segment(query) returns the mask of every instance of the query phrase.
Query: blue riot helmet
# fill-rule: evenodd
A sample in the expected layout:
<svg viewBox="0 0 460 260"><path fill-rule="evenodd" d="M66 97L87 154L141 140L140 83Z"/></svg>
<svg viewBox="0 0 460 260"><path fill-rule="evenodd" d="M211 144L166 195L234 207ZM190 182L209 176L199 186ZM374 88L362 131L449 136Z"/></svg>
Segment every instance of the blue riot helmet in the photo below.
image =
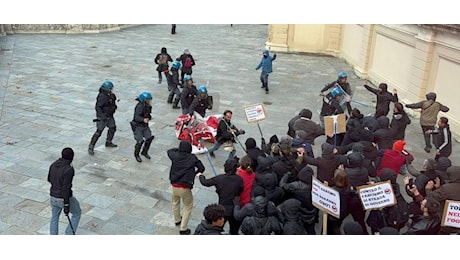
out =
<svg viewBox="0 0 460 260"><path fill-rule="evenodd" d="M341 72L338 74L338 78L339 80L343 78L347 78L347 74L345 72Z"/></svg>
<svg viewBox="0 0 460 260"><path fill-rule="evenodd" d="M180 65L180 61L174 61L171 66L176 69L179 69L181 64ZM184 78L185 80L185 77Z"/></svg>
<svg viewBox="0 0 460 260"><path fill-rule="evenodd" d="M150 92L145 91L143 92L139 95L138 100L141 102L150 101L151 103L152 97L152 96Z"/></svg>
<svg viewBox="0 0 460 260"><path fill-rule="evenodd" d="M344 93L342 89L343 88L341 88L337 86L338 87L334 87L331 91L331 94L333 98L337 97L338 96L345 94Z"/></svg>
<svg viewBox="0 0 460 260"><path fill-rule="evenodd" d="M101 86L101 88L105 91L111 91L113 88L114 87L112 82L110 81L105 81Z"/></svg>
<svg viewBox="0 0 460 260"><path fill-rule="evenodd" d="M203 85L201 86L196 90L198 90L198 94L200 99L206 99L208 95L208 92L206 86Z"/></svg>
<svg viewBox="0 0 460 260"><path fill-rule="evenodd" d="M186 74L184 77L184 81L192 80L192 79L191 75Z"/></svg>

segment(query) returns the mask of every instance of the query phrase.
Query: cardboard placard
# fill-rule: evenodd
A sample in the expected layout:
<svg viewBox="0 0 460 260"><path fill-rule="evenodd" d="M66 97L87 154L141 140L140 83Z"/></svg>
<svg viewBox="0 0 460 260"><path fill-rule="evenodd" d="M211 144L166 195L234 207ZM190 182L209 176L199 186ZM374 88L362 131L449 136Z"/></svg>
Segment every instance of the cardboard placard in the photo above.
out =
<svg viewBox="0 0 460 260"><path fill-rule="evenodd" d="M245 107L244 110L247 122L250 123L258 122L266 119L266 113L264 105L261 102L260 104L256 104Z"/></svg>
<svg viewBox="0 0 460 260"><path fill-rule="evenodd" d="M361 186L357 187L358 194L364 210L381 209L390 206L395 205L397 202L391 183L391 181L387 181L383 182L379 182L374 184L366 185Z"/></svg>
<svg viewBox="0 0 460 260"><path fill-rule="evenodd" d="M331 136L335 134L341 133L345 133L346 131L346 115L344 114L337 114L339 115L328 116L324 116L324 121L325 135L327 136ZM334 132L334 127L336 123L336 128Z"/></svg>
<svg viewBox="0 0 460 260"><path fill-rule="evenodd" d="M460 228L460 201L446 200L445 203L441 224L441 226L448 226L458 228Z"/></svg>
<svg viewBox="0 0 460 260"><path fill-rule="evenodd" d="M327 186L319 181L316 177L312 176L312 204L316 207L325 212L337 218L340 218L340 196L339 192Z"/></svg>

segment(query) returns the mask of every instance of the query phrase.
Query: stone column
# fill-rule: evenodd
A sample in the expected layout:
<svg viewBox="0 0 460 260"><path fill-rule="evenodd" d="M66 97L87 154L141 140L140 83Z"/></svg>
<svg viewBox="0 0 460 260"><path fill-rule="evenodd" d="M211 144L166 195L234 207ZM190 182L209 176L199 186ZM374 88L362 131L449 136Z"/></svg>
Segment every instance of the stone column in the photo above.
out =
<svg viewBox="0 0 460 260"><path fill-rule="evenodd" d="M361 78L366 79L368 78L368 73L370 56L373 40L374 42L375 32L375 25L369 24L365 24L367 25L363 25L363 33L362 46L360 54L359 62L354 68L356 75Z"/></svg>
<svg viewBox="0 0 460 260"><path fill-rule="evenodd" d="M268 39L265 45L268 50L278 52L288 52L289 48L288 44L289 32L289 27L292 25L284 24L271 24L269 25L268 26Z"/></svg>

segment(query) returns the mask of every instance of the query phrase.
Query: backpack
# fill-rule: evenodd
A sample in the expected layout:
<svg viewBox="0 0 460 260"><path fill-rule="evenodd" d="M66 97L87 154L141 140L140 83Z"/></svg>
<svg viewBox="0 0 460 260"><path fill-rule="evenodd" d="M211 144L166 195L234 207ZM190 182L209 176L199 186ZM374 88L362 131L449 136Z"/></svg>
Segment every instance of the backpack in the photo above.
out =
<svg viewBox="0 0 460 260"><path fill-rule="evenodd" d="M192 60L190 56L187 56L187 57L184 63L184 67L187 68L191 68L192 66Z"/></svg>
<svg viewBox="0 0 460 260"><path fill-rule="evenodd" d="M161 54L159 58L159 64L167 64L168 58L169 57L165 54Z"/></svg>

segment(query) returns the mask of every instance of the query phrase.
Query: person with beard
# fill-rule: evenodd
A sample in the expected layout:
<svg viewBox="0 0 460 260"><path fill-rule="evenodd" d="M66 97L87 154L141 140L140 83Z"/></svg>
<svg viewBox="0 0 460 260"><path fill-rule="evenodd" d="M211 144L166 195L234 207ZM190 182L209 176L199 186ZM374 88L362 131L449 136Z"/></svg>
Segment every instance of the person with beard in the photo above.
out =
<svg viewBox="0 0 460 260"><path fill-rule="evenodd" d="M373 88L369 86L367 80L364 84L364 86L367 90L376 95L377 99L376 106L376 110L380 108L383 110L383 115L387 116L389 112L389 106L391 102L395 102L394 103L398 102L398 98L397 91L396 89L393 89L393 93L388 92L388 87L386 83L380 83L377 89Z"/></svg>
<svg viewBox="0 0 460 260"><path fill-rule="evenodd" d="M279 185L284 189L288 199L292 198L297 200L301 202L300 209L301 216L302 222L307 234L312 235L316 235L315 226L315 221L319 212L319 211L312 203L311 190L312 192L312 177L314 173L312 168L309 166L305 166L299 173L296 181L291 182L287 182L290 177L288 172L282 178Z"/></svg>
<svg viewBox="0 0 460 260"><path fill-rule="evenodd" d="M398 102L397 101L394 105L393 114L390 124L390 130L394 141L395 140L404 140L405 138L405 132L406 128L411 122L411 121L407 114L404 110L404 108L402 104Z"/></svg>
<svg viewBox="0 0 460 260"><path fill-rule="evenodd" d="M232 158L225 161L224 168L225 174L221 174L208 179L204 175L200 173L197 175L201 184L206 187L215 186L218 197L218 203L225 208L225 220L224 225L227 221L229 224L229 230L231 235L238 235L239 229L241 223L235 220L233 216L233 210L234 206L233 201L235 197L239 196L243 189L243 181L241 177L236 174L238 166L238 161Z"/></svg>
<svg viewBox="0 0 460 260"><path fill-rule="evenodd" d="M406 108L417 109L421 109L420 119L420 123L422 130L423 135L424 133L425 145L425 149L424 147L425 152L429 153L432 147L431 142L431 134L427 134L427 131L434 130L437 121L437 117L440 111L445 112L449 112L449 107L445 106L439 102L436 101L436 93L432 92L426 93L426 100L416 103L410 104L406 104ZM433 139L433 144L435 144L434 141Z"/></svg>
<svg viewBox="0 0 460 260"><path fill-rule="evenodd" d="M225 207L219 204L211 204L206 206L203 212L203 215L205 219L201 221L201 223L197 226L195 230L194 235L222 235L226 233L223 228L225 219L224 221L225 211L226 211Z"/></svg>

